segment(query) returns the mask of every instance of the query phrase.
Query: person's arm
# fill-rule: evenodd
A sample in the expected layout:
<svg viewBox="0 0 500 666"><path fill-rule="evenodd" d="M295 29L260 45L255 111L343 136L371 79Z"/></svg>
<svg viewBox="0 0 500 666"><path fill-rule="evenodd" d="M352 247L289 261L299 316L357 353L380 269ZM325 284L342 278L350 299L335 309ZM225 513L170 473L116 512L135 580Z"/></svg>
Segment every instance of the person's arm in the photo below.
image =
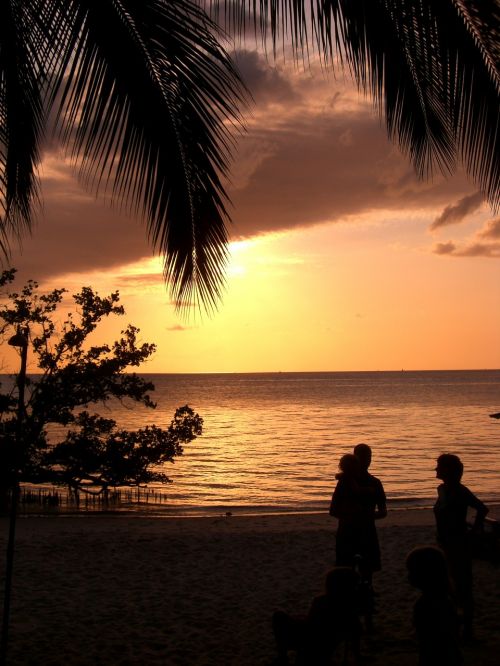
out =
<svg viewBox="0 0 500 666"><path fill-rule="evenodd" d="M387 508L386 497L384 489L382 483L378 480L378 486L376 500L376 508L374 516L374 520L384 519L387 515Z"/></svg>
<svg viewBox="0 0 500 666"><path fill-rule="evenodd" d="M329 511L330 515L340 520L350 520L356 512L355 493L353 490L351 479L347 479L342 476L338 481L332 497Z"/></svg>
<svg viewBox="0 0 500 666"><path fill-rule="evenodd" d="M472 528L475 531L479 531L483 528L484 520L489 511L488 507L471 492L468 488L464 487L466 489L467 497L467 504L476 511L475 519Z"/></svg>
<svg viewBox="0 0 500 666"><path fill-rule="evenodd" d="M335 491L332 496L332 497L329 510L329 515L333 517L338 518L337 511L337 504L335 500Z"/></svg>
<svg viewBox="0 0 500 666"><path fill-rule="evenodd" d="M330 504L329 515L338 519L339 517L340 500L341 490L342 485L340 480L339 480L334 490Z"/></svg>

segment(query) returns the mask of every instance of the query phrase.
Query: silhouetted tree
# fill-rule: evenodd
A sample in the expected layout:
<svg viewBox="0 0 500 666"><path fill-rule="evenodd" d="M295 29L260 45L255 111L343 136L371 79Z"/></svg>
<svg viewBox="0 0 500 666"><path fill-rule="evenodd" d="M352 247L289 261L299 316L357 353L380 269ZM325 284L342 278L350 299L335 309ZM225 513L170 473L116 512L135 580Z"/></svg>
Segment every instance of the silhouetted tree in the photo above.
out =
<svg viewBox="0 0 500 666"><path fill-rule="evenodd" d="M76 490L81 489L101 491L116 486L145 484L152 481L165 482L169 480L164 471L155 468L182 454L184 445L202 433L202 418L187 406L178 408L169 426L164 429L154 425L133 431L119 429L115 421L90 413L89 409L113 399L135 402L149 408L156 407L149 394L155 386L135 373L124 372L148 360L156 346L148 343L139 344L137 339L138 329L130 325L122 332L122 337L112 344L92 344L90 337L103 319L109 316L125 314L117 291L104 299L87 286L73 297L78 312L70 312L65 320L59 324L59 309L65 293L65 289L55 289L46 294L40 293L36 282L30 280L20 291L7 294L0 305L0 332L5 339L20 330L27 334L30 346L30 358L34 357L40 374L27 377L27 393L21 416L22 428L17 431L19 408L14 386L0 394L0 483L3 493L18 481L63 483ZM0 275L0 287L7 287L14 280L15 270L8 270Z"/></svg>
<svg viewBox="0 0 500 666"><path fill-rule="evenodd" d="M38 473L39 479L67 485L70 489L91 491L96 489L107 494L108 489L123 486L139 486L154 482L167 483L171 481L164 472L158 470L157 466L174 461L174 457L183 454L182 445L191 441L202 432L202 420L188 405L177 409L170 425L166 430L153 425L133 431L118 429L116 422L84 411L75 418L74 427L68 431L64 440L48 450L42 458Z"/></svg>

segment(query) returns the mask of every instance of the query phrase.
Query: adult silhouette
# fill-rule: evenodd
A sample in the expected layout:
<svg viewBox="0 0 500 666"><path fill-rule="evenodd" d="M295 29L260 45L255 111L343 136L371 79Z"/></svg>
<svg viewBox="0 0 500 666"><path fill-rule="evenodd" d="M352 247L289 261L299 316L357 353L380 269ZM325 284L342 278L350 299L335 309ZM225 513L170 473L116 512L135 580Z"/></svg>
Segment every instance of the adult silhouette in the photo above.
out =
<svg viewBox="0 0 500 666"><path fill-rule="evenodd" d="M442 454L437 458L436 477L442 481L437 490L438 496L434 508L438 541L445 554L456 595L457 601L463 612L464 637L467 641L473 638L473 588L472 559L468 535L467 518L468 508L474 509L476 513L472 531L481 531L484 519L488 512L488 508L466 486L461 483L464 467L459 457L453 454Z"/></svg>
<svg viewBox="0 0 500 666"><path fill-rule="evenodd" d="M368 471L371 461L371 448L365 444L358 444L354 449L354 453L342 456L339 465L339 472L336 476L337 480L330 507L330 514L338 519L336 538L336 565L353 567L359 573L360 579L358 594L358 606L360 614L364 616L366 629L371 632L374 607L374 595L372 583L373 573L381 569L380 549L375 521L387 516L386 498L382 483Z"/></svg>
<svg viewBox="0 0 500 666"><path fill-rule="evenodd" d="M329 513L338 519L336 558L336 565L355 566L357 556L361 558L362 576L371 582L373 572L380 570L381 566L380 551L375 521L383 518L387 515L386 498L383 486L379 479L368 472L372 455L370 446L363 443L354 447L354 453L343 456L339 464L340 472L337 476L337 484L333 494Z"/></svg>
<svg viewBox="0 0 500 666"><path fill-rule="evenodd" d="M366 496L370 506L367 507L367 511L371 514L373 520L384 519L387 515L386 497L382 482L376 477L369 473L369 468L371 464L372 456L372 450L366 443L360 443L354 447L354 454L359 460L362 470L360 481L363 488L370 488L373 492Z"/></svg>
<svg viewBox="0 0 500 666"><path fill-rule="evenodd" d="M339 461L339 471L336 475L337 482L332 497L330 508L330 515L338 519L338 525L336 535L336 566L354 566L356 556L362 548L359 529L362 515L361 498L361 487L359 482L362 470L358 458L353 454L344 454Z"/></svg>

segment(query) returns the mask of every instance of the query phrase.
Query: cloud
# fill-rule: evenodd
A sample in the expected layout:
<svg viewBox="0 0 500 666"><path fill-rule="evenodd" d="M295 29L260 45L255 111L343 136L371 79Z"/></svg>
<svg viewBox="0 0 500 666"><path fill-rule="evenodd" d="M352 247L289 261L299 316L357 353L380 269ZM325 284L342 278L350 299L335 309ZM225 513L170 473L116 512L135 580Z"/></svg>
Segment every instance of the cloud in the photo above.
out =
<svg viewBox="0 0 500 666"><path fill-rule="evenodd" d="M450 241L451 242L439 243L435 244L433 252L440 255L453 255L456 250L456 245Z"/></svg>
<svg viewBox="0 0 500 666"><path fill-rule="evenodd" d="M200 306L196 301L181 301L177 302L174 300L172 300L167 303L175 308L179 308L182 311L186 311L189 309L198 310Z"/></svg>
<svg viewBox="0 0 500 666"><path fill-rule="evenodd" d="M489 239L500 239L500 217L498 217L488 221L478 235L479 237Z"/></svg>
<svg viewBox="0 0 500 666"><path fill-rule="evenodd" d="M447 255L455 257L473 257L496 258L500 258L500 242L494 243L488 243L472 242L459 247L454 243L450 241L445 243L436 243L432 251L436 254L441 255Z"/></svg>
<svg viewBox="0 0 500 666"><path fill-rule="evenodd" d="M231 229L233 239L246 238L260 234L329 222L336 222L378 210L408 211L412 209L430 209L441 206L467 187L465 178L458 176L447 181L438 178L433 182L420 182L409 163L388 141L376 118L368 115L313 114L297 118L283 119L279 129L254 128L241 142L244 154L252 154L252 147L262 146L262 154L254 156L245 173L245 164L239 163L239 182L230 189L234 224Z"/></svg>
<svg viewBox="0 0 500 666"><path fill-rule="evenodd" d="M167 327L166 330L170 332L179 332L191 330L195 329L197 327L185 326L184 326L180 324L177 324L170 327Z"/></svg>
<svg viewBox="0 0 500 666"><path fill-rule="evenodd" d="M447 255L455 257L471 257L500 258L500 218L497 217L486 222L482 228L478 231L465 243L458 245L452 241L441 243L436 243L432 249L433 253L440 255Z"/></svg>
<svg viewBox="0 0 500 666"><path fill-rule="evenodd" d="M477 257L496 258L500 258L500 242L498 243L491 243L487 244L483 243L472 243L456 250L454 254L461 257Z"/></svg>
<svg viewBox="0 0 500 666"><path fill-rule="evenodd" d="M119 287L123 286L128 287L137 287L141 288L154 287L164 284L164 277L162 273L140 273L142 274L126 275L118 275L116 278L117 286Z"/></svg>
<svg viewBox="0 0 500 666"><path fill-rule="evenodd" d="M70 166L51 153L46 157L42 182L43 207L38 216L37 222L31 234L23 239L20 248L12 247L11 261L20 271L24 277L42 280L64 274L107 269L139 261L143 258L151 256L152 250L148 243L145 225L116 208L111 208L109 204L97 201L95 197L84 192L73 176Z"/></svg>
<svg viewBox="0 0 500 666"><path fill-rule="evenodd" d="M239 141L228 190L233 204L229 208L234 223L230 227L231 240L245 239L267 233L344 220L354 222L358 216L376 211L433 210L459 198L479 206L477 193L464 196L469 186L462 174L447 181L440 176L433 181L418 181L408 160L387 140L386 133L367 102L360 97L353 86L316 72L314 68L301 73L296 67L270 68L265 58L255 52L242 51L235 55L257 103L248 119L248 130ZM44 207L31 237L24 239L22 252L13 252L12 262L24 276L43 280L65 274L105 270L138 262L152 255L145 225L117 208L99 202L78 185L67 162L56 151L57 146L51 144L44 157L42 179Z"/></svg>
<svg viewBox="0 0 500 666"><path fill-rule="evenodd" d="M251 94L256 105L261 108L268 105L285 104L290 104L298 101L298 95L295 91L289 79L275 66L271 66L257 51L240 50L232 54L240 74Z"/></svg>
<svg viewBox="0 0 500 666"><path fill-rule="evenodd" d="M443 211L433 222L430 226L430 230L432 231L442 227L462 222L467 216L480 208L484 200L483 195L479 192L475 192L462 198L454 204L448 205Z"/></svg>
<svg viewBox="0 0 500 666"><path fill-rule="evenodd" d="M282 70L276 75L279 82L275 90L272 78L265 74L266 62L259 54L245 53L245 74L249 83L256 82L256 98L264 101L253 110L247 133L239 141L237 157L229 192L233 205L231 212L234 222L230 231L234 240L271 232L349 219L374 211L432 210L446 205L468 191L470 187L462 173L448 180L438 175L433 181L420 181L407 158L389 141L385 130L369 105L349 83L345 84L317 73L299 73L295 70ZM470 195L469 208L480 205L480 196L474 192Z"/></svg>

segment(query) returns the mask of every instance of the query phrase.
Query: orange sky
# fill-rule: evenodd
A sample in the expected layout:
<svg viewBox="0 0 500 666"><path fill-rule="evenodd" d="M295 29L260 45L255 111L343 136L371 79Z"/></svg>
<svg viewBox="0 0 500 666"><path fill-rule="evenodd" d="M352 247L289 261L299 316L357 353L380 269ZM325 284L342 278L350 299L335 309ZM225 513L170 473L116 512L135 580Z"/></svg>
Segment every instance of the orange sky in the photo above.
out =
<svg viewBox="0 0 500 666"><path fill-rule="evenodd" d="M255 99L245 136L239 143L229 191L234 205L231 252L226 294L217 315L189 320L177 317L162 280L160 260L152 258L141 223L97 202L77 185L66 162L54 148L46 151L41 171L45 204L32 238L25 240L22 254L13 247L12 264L20 269L20 277L38 279L45 287L64 286L74 291L89 284L103 294L119 288L128 315L106 334L113 335L128 321L140 327L143 340L157 342L158 352L143 370L153 372L215 372L469 368L500 368L500 224L461 173L445 181L440 175L430 182L418 182L408 161L389 143L378 119L346 82L316 73L270 67L257 52L241 52L237 60Z"/></svg>

